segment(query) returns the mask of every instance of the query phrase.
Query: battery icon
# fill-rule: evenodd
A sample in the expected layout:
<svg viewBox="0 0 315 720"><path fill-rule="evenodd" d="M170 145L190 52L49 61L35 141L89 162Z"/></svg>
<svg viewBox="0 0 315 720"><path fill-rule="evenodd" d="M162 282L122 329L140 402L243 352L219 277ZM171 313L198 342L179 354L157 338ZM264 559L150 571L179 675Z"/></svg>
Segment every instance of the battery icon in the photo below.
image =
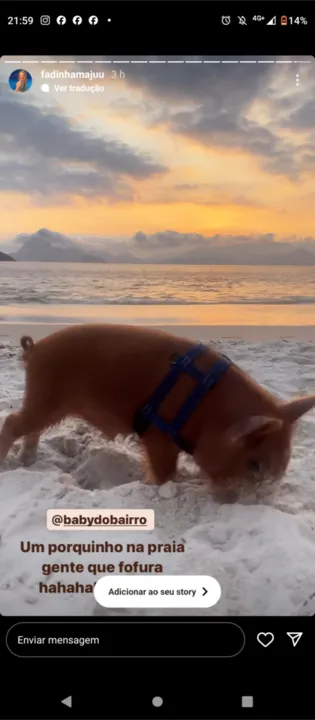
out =
<svg viewBox="0 0 315 720"><path fill-rule="evenodd" d="M288 24L288 20L287 16L281 16L280 23L280 24L284 26Z"/></svg>

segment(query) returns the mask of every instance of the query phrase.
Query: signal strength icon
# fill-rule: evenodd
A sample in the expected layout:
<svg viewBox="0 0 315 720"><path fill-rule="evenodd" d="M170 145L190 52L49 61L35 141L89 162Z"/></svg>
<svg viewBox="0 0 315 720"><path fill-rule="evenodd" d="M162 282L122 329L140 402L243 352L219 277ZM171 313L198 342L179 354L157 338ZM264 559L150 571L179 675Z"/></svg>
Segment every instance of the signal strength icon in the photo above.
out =
<svg viewBox="0 0 315 720"><path fill-rule="evenodd" d="M301 638L303 634L302 632L288 632L286 633L291 640L294 648L297 644Z"/></svg>
<svg viewBox="0 0 315 720"><path fill-rule="evenodd" d="M276 25L276 16L273 16L271 20L266 23L268 25Z"/></svg>

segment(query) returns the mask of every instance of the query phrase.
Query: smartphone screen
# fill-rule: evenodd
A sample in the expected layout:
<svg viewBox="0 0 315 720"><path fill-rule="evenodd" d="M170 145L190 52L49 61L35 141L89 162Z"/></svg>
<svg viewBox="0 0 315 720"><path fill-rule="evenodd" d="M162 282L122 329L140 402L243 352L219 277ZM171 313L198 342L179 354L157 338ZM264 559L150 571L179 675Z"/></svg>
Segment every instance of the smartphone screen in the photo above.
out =
<svg viewBox="0 0 315 720"><path fill-rule="evenodd" d="M1 4L0 109L1 215L0 238L0 588L1 654L5 660L2 718L169 718L314 718L306 657L313 647L315 604L315 489L314 478L315 358L315 99L314 10L311 3L199 2L29 3ZM17 690L8 689L13 677Z"/></svg>

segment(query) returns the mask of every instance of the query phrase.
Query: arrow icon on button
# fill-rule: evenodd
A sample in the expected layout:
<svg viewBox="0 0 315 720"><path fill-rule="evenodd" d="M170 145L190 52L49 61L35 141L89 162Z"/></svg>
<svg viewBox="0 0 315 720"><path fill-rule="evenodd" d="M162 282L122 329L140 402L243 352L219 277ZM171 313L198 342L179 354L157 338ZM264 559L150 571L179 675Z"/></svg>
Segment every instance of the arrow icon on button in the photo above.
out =
<svg viewBox="0 0 315 720"><path fill-rule="evenodd" d="M208 592L208 590L207 589L203 587L203 592L204 590L203 595L204 597Z"/></svg>
<svg viewBox="0 0 315 720"><path fill-rule="evenodd" d="M302 632L288 632L286 633L291 640L294 648L297 644L301 638L303 634Z"/></svg>
<svg viewBox="0 0 315 720"><path fill-rule="evenodd" d="M65 705L70 708L72 708L72 696L68 696L68 697L62 700L61 703Z"/></svg>

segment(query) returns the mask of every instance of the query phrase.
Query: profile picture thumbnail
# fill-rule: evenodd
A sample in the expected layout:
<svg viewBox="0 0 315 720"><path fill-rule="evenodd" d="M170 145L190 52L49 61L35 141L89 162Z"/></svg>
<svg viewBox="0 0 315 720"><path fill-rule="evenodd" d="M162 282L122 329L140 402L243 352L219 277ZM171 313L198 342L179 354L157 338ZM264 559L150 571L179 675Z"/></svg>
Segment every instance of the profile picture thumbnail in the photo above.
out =
<svg viewBox="0 0 315 720"><path fill-rule="evenodd" d="M14 92L21 93L25 92L31 88L32 82L32 77L29 72L24 69L17 69L12 72L9 78L9 83L10 87Z"/></svg>

